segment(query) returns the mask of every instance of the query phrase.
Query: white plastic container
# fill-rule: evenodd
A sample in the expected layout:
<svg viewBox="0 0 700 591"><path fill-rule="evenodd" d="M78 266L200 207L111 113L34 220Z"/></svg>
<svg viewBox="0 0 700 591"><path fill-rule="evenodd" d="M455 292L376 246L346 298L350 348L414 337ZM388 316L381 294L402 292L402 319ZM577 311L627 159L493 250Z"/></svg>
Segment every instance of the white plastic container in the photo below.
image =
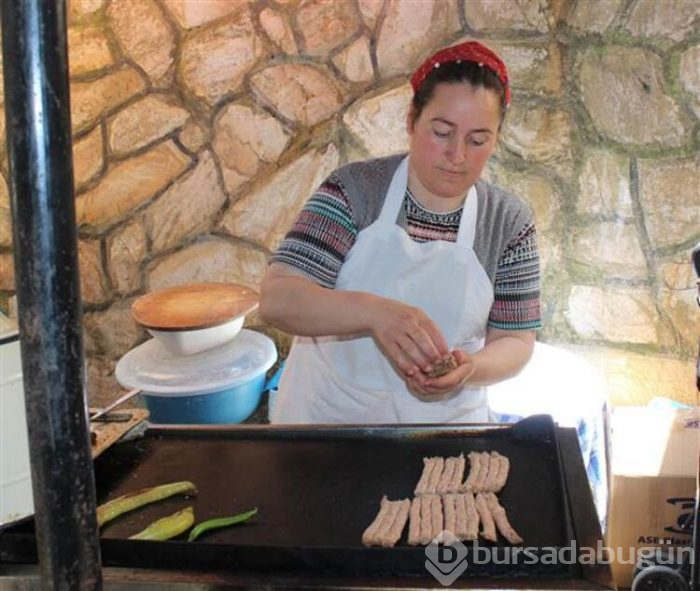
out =
<svg viewBox="0 0 700 591"><path fill-rule="evenodd" d="M208 328L187 330L158 330L147 327L147 331L165 347L176 355L193 355L219 346L232 340L238 335L244 323L245 316L240 316L222 324Z"/></svg>
<svg viewBox="0 0 700 591"><path fill-rule="evenodd" d="M24 395L22 376L19 335L16 329L4 330L0 324L0 527L32 515L34 511Z"/></svg>

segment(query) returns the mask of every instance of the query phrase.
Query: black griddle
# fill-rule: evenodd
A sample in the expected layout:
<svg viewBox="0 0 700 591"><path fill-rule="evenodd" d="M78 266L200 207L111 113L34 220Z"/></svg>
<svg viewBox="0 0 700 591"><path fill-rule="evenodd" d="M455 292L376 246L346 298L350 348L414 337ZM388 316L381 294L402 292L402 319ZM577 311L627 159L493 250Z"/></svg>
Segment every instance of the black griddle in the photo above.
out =
<svg viewBox="0 0 700 591"><path fill-rule="evenodd" d="M435 582L425 569L425 547L407 547L406 531L396 548L365 548L361 543L362 532L373 521L384 493L391 499L411 498L426 456L449 456L495 450L511 459L511 470L507 486L498 495L513 525L535 556L576 543L577 539L555 426L550 416L536 416L507 427L437 425L421 426L259 427L224 429L218 427L150 428L142 438L113 447L95 461L98 503L144 487L177 480L192 480L199 490L195 498L174 497L129 513L102 528L102 557L104 565L164 569L209 569L288 574L348 576L419 577ZM497 544L481 540L475 545L467 543L469 567L460 578L550 579L575 580L583 578L579 564L526 563L524 557L514 561L508 543L502 540ZM248 523L209 533L191 544L180 538L163 543L127 540L154 520L192 504L198 522L258 507L258 514ZM0 534L0 559L18 558L29 550L33 529L30 523L14 527L14 545ZM498 563L477 564L476 556L486 548L493 549Z"/></svg>

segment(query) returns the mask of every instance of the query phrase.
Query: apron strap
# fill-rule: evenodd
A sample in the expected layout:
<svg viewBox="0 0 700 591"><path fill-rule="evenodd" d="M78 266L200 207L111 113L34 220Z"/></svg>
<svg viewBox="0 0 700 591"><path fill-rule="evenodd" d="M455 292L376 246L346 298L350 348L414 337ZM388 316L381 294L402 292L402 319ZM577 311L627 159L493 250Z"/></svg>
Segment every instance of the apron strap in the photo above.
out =
<svg viewBox="0 0 700 591"><path fill-rule="evenodd" d="M384 223L395 224L399 213L402 207L407 187L408 177L408 155L401 162L394 174L390 185L378 220Z"/></svg>
<svg viewBox="0 0 700 591"><path fill-rule="evenodd" d="M474 185L469 190L463 206L458 234L456 242L460 247L468 248L472 249L475 237L478 208L478 194Z"/></svg>

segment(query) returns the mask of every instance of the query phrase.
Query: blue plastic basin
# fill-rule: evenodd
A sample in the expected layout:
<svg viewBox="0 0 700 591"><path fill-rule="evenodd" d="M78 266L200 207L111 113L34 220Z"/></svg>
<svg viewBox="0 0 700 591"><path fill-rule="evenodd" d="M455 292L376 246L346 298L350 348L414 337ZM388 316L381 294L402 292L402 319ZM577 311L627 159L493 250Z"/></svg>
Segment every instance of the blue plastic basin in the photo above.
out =
<svg viewBox="0 0 700 591"><path fill-rule="evenodd" d="M240 423L249 417L256 409L266 388L266 377L264 373L248 381L226 389L208 392L202 392L191 395L172 395L143 392L143 396L150 414L150 421L154 423L175 424L221 424Z"/></svg>

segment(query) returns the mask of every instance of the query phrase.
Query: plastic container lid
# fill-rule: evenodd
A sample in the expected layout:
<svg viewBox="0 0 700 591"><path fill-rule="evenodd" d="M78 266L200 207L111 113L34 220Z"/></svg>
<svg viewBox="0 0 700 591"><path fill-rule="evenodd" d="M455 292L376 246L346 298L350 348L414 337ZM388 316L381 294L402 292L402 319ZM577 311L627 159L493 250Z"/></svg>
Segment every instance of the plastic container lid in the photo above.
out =
<svg viewBox="0 0 700 591"><path fill-rule="evenodd" d="M221 390L245 383L265 372L276 362L277 354L273 341L265 335L254 331L243 329L233 340L218 347L193 355L182 356L174 354L164 347L157 340L152 339L133 349L121 358L116 367L116 378L122 386L131 389L140 389L148 393L176 396L182 396Z"/></svg>

